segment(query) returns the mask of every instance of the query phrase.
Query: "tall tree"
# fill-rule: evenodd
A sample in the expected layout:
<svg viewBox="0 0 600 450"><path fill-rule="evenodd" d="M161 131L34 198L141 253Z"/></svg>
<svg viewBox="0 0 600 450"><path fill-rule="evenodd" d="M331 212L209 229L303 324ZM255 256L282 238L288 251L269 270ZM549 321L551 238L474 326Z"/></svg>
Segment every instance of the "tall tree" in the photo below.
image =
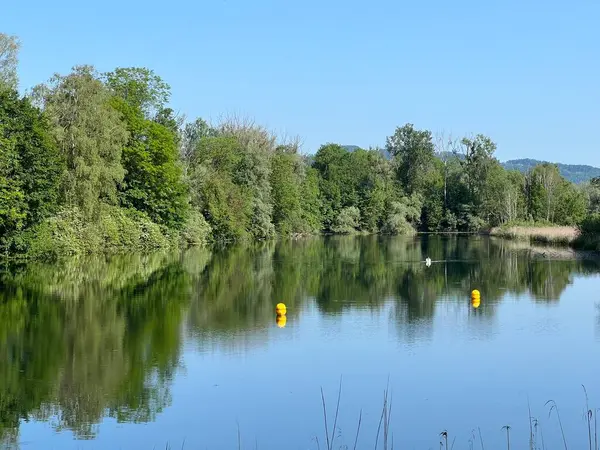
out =
<svg viewBox="0 0 600 450"><path fill-rule="evenodd" d="M122 162L126 172L120 191L120 201L123 206L137 209L147 214L154 222L173 228L181 228L185 222L188 211L188 191L182 177L182 168L178 158L179 154L176 139L176 134L168 127L153 121L145 119L140 109L130 105L121 99L116 98L110 103L123 115L130 137L128 143L123 147Z"/></svg>
<svg viewBox="0 0 600 450"><path fill-rule="evenodd" d="M273 222L277 231L283 234L287 234L306 231L307 227L303 226L301 214L301 189L302 179L304 175L303 170L302 162L296 153L285 146L280 146L273 156L271 164L270 184L272 189L273 205Z"/></svg>
<svg viewBox="0 0 600 450"><path fill-rule="evenodd" d="M234 182L250 193L252 213L249 231L255 239L260 240L272 237L276 231L272 221L273 207L271 186L269 182L271 167L271 159L277 146L277 140L275 135L265 128L255 124L253 120L245 118L231 117L222 122L217 129L218 136L234 138L240 145L240 149L243 156L238 171L233 175Z"/></svg>
<svg viewBox="0 0 600 450"><path fill-rule="evenodd" d="M122 163L126 171L120 197L122 206L132 207L147 214L154 222L173 228L180 228L184 225L188 212L188 194L187 187L183 180L183 169L179 159L179 120L171 108L166 107L170 94L170 87L151 70L144 68L118 68L104 75L108 86L114 96L112 104L123 116L129 132L129 141L123 150Z"/></svg>
<svg viewBox="0 0 600 450"><path fill-rule="evenodd" d="M128 132L119 112L109 104L110 94L99 78L92 66L78 66L67 76L55 75L48 84L39 86L34 89L34 96L42 106L51 121L52 132L66 161L67 171L63 188L66 204L80 207L88 216L96 211L99 201L110 203L117 203L117 188L123 181L125 172L121 163L122 149L128 140Z"/></svg>
<svg viewBox="0 0 600 450"><path fill-rule="evenodd" d="M18 57L18 52L20 47L20 43L16 36L11 36L0 32L0 89L8 88L16 90L18 86L18 77L17 73Z"/></svg>
<svg viewBox="0 0 600 450"><path fill-rule="evenodd" d="M497 161L494 157L494 153L496 149L496 145L489 137L479 134L472 139L466 137L462 139L462 143L464 150L464 158L463 163L467 184L471 197L471 201L475 206L479 206L482 202L483 196L483 191L488 181L487 179L490 173Z"/></svg>
<svg viewBox="0 0 600 450"><path fill-rule="evenodd" d="M60 181L64 171L64 162L56 145L49 132L48 122L39 110L32 105L29 99L19 97L15 90L0 90L0 206L0 224L0 235L5 235L24 227L32 226L55 211L58 203Z"/></svg>
<svg viewBox="0 0 600 450"><path fill-rule="evenodd" d="M329 143L320 147L315 156L313 167L319 172L319 188L321 192L322 200L322 212L325 229L331 229L337 216L343 207L353 206L356 201L349 183L351 183L348 164L348 153L341 145Z"/></svg>
<svg viewBox="0 0 600 450"><path fill-rule="evenodd" d="M192 194L192 205L200 210L214 231L214 237L216 241L227 242L239 241L247 239L251 229L252 207L252 195L246 185L237 182L236 177L244 163L245 156L241 145L237 139L233 137L218 136L201 139L196 149L189 172Z"/></svg>
<svg viewBox="0 0 600 450"><path fill-rule="evenodd" d="M555 164L545 163L536 166L528 173L527 177L528 185L529 209L534 220L544 220L550 222L554 220L558 194L563 181L558 168Z"/></svg>
<svg viewBox="0 0 600 450"><path fill-rule="evenodd" d="M435 155L435 147L432 140L431 132L426 130L416 130L413 125L409 123L402 127L398 127L393 135L387 138L386 145L386 149L396 162L399 181L407 194L422 193L429 181L429 177L435 169L434 163Z"/></svg>

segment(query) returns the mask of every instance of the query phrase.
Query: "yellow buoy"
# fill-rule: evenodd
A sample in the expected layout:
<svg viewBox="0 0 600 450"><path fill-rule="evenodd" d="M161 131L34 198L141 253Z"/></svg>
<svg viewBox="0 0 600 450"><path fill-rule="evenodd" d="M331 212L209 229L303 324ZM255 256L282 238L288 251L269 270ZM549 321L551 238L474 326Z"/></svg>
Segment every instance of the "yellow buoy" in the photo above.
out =
<svg viewBox="0 0 600 450"><path fill-rule="evenodd" d="M282 303L278 303L276 306L276 313L278 316L282 316L286 314L287 310L286 305Z"/></svg>
<svg viewBox="0 0 600 450"><path fill-rule="evenodd" d="M479 307L481 303L481 299L480 292L477 290L473 290L471 294L471 299L472 305L474 308L478 308Z"/></svg>
<svg viewBox="0 0 600 450"><path fill-rule="evenodd" d="M286 326L287 318L285 315L277 315L276 319L276 323L279 328L283 328Z"/></svg>

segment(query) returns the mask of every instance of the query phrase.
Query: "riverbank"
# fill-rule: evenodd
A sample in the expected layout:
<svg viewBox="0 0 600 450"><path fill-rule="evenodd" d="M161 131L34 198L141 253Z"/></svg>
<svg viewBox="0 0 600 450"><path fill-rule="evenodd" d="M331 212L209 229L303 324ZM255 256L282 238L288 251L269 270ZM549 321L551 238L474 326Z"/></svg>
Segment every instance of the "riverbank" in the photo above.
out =
<svg viewBox="0 0 600 450"><path fill-rule="evenodd" d="M513 225L493 228L488 232L492 236L508 239L521 240L529 241L531 243L539 243L555 245L572 246L577 240L580 235L579 228L572 226L532 226Z"/></svg>
<svg viewBox="0 0 600 450"><path fill-rule="evenodd" d="M569 247L577 251L596 252L600 252L600 234L594 228L589 225L590 219L580 227L570 226L537 226L515 225L493 228L489 232L490 236L520 241L526 241L530 244L542 244L556 246Z"/></svg>

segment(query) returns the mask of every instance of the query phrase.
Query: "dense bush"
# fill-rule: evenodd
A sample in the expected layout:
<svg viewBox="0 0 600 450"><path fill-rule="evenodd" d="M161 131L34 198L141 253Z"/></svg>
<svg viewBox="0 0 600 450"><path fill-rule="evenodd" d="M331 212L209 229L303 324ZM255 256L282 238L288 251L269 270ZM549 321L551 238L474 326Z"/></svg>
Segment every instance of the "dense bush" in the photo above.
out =
<svg viewBox="0 0 600 450"><path fill-rule="evenodd" d="M64 209L54 216L43 221L27 232L20 238L20 244L30 257L37 258L49 258L96 253L106 251L110 252L121 251L147 252L163 248L174 246L174 236L167 233L159 226L142 213L113 206L105 205L101 209L98 217L93 221L89 221L84 213L77 208Z"/></svg>
<svg viewBox="0 0 600 450"><path fill-rule="evenodd" d="M342 209L338 214L335 219L332 229L333 232L339 234L350 234L355 233L358 231L360 224L360 212L357 207L351 206Z"/></svg>

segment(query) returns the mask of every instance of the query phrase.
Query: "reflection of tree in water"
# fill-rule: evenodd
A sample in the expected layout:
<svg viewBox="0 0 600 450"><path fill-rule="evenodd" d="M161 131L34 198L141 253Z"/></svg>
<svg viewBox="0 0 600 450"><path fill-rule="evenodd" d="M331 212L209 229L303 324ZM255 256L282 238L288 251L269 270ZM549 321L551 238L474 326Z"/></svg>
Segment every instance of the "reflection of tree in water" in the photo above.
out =
<svg viewBox="0 0 600 450"><path fill-rule="evenodd" d="M404 340L421 338L432 332L437 310L441 305L465 314L473 326L483 325L494 316L497 305L507 294L529 294L540 301L557 301L575 273L588 274L600 272L597 260L534 260L526 249L513 248L506 241L456 236L395 237L361 236L274 242L213 252L194 251L183 255L128 256L107 261L101 258L70 262L57 266L36 264L3 276L0 282L0 408L0 440L17 440L20 420L53 418L56 428L72 430L79 437L94 436L95 427L105 415L121 421L150 422L170 401L170 385L180 360L183 326L202 348L216 345L241 350L267 342L269 330L274 329L274 305L279 302L288 304L288 327L306 306L314 304L322 314L333 315L355 308L381 311L385 305ZM471 289L482 291L482 303L476 311L469 304ZM435 263L426 268L423 260L429 256Z"/></svg>
<svg viewBox="0 0 600 450"><path fill-rule="evenodd" d="M55 428L72 430L79 438L94 437L95 425L105 416L111 416L120 421L149 421L170 402L169 382L179 360L181 328L185 305L190 297L191 275L184 270L178 260L164 255L119 258L109 262L93 259L82 262L72 261L58 267L37 265L3 278L0 296L0 354L3 358L0 374L0 440L16 440L20 420L53 418Z"/></svg>
<svg viewBox="0 0 600 450"><path fill-rule="evenodd" d="M244 348L266 328L266 324L272 324L274 305L272 301L274 271L273 266L275 245L271 242L246 248L237 247L213 254L210 266L206 268L197 281L193 294L188 319L190 332L197 338L200 346L211 345L216 341L233 347L240 346Z"/></svg>

